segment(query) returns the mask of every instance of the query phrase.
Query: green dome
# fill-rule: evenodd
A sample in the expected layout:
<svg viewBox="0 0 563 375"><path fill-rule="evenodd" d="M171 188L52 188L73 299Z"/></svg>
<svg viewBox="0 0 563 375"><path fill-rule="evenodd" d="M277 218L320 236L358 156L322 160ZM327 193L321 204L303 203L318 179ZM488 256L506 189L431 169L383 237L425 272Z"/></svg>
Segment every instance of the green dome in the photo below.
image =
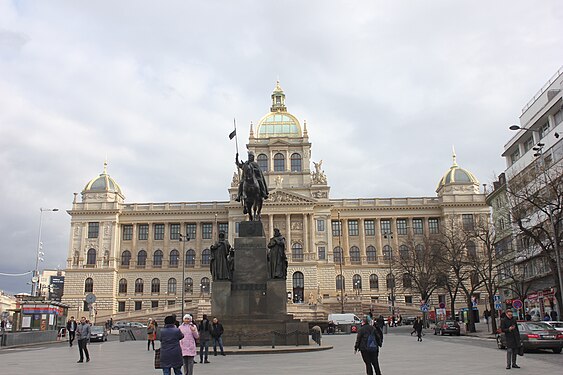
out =
<svg viewBox="0 0 563 375"><path fill-rule="evenodd" d="M286 112L271 112L262 118L258 124L256 133L258 138L275 137L302 137L301 127L297 119L292 115Z"/></svg>

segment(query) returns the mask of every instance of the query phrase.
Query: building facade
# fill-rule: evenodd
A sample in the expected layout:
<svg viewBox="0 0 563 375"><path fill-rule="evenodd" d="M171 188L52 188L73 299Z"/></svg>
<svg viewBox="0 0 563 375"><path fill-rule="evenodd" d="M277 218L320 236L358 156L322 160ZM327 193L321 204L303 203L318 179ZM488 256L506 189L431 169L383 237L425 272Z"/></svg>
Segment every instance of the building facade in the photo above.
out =
<svg viewBox="0 0 563 375"><path fill-rule="evenodd" d="M251 126L247 148L254 153L267 181L270 195L264 203L261 219L268 237L273 236L274 228L279 228L286 239L289 264L287 283L288 296L296 303L353 296L375 302L389 300L390 262L408 241L422 241L425 237L439 233L443 221L453 216L472 221L474 216L488 214L489 210L476 178L469 172L457 165L456 160L439 181L435 196L423 197L331 199L329 182L319 159L313 160L307 126L286 110L285 95L278 82L272 94L270 110L255 126ZM235 201L239 184L239 174L234 172L229 192L229 199L224 201L157 203L128 203L119 185L108 174L105 165L103 172L85 185L80 201L76 193L70 211L71 223L63 302L78 310L89 309L84 297L91 292L96 295L95 309L99 312L112 313L159 308L179 304L182 298L182 281L188 301L213 292L209 266L211 245L217 238L219 231L225 231L231 244L238 233L238 224L245 219L240 203ZM397 303L418 304L419 298L415 290L401 286L395 291ZM180 241L181 235L189 235L190 241ZM182 265L187 276L182 280Z"/></svg>

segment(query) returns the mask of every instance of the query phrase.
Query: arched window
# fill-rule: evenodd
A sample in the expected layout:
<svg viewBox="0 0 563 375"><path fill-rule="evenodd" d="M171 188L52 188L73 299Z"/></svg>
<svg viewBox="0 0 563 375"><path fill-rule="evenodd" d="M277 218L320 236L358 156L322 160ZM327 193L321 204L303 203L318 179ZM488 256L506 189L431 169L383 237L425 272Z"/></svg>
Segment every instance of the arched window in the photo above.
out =
<svg viewBox="0 0 563 375"><path fill-rule="evenodd" d="M274 171L277 172L281 172L285 171L285 160L284 155L280 153L276 153L274 156Z"/></svg>
<svg viewBox="0 0 563 375"><path fill-rule="evenodd" d="M210 264L210 250L208 249L204 249L202 252L202 254L201 265L205 266Z"/></svg>
<svg viewBox="0 0 563 375"><path fill-rule="evenodd" d="M146 265L147 254L145 250L140 250L137 257L137 267L142 268L144 268Z"/></svg>
<svg viewBox="0 0 563 375"><path fill-rule="evenodd" d="M177 268L179 263L179 255L180 255L178 251L174 249L170 253L170 262L169 266L172 268Z"/></svg>
<svg viewBox="0 0 563 375"><path fill-rule="evenodd" d="M389 245L385 245L383 248L383 254L384 260L388 261L391 259L392 253L392 249Z"/></svg>
<svg viewBox="0 0 563 375"><path fill-rule="evenodd" d="M403 287L406 288L412 288L412 279L409 274L404 274L403 277Z"/></svg>
<svg viewBox="0 0 563 375"><path fill-rule="evenodd" d="M345 278L341 275L337 275L336 278L336 290L340 290L341 291L345 289Z"/></svg>
<svg viewBox="0 0 563 375"><path fill-rule="evenodd" d="M422 244L419 244L415 246L415 252L416 258L420 260L424 258L424 254L425 248Z"/></svg>
<svg viewBox="0 0 563 375"><path fill-rule="evenodd" d="M350 249L350 259L351 263L358 264L361 262L360 251L360 249L356 246L352 246Z"/></svg>
<svg viewBox="0 0 563 375"><path fill-rule="evenodd" d="M88 278L85 280L84 287L84 292L87 293L92 293L93 291L93 287L94 283L92 278Z"/></svg>
<svg viewBox="0 0 563 375"><path fill-rule="evenodd" d="M302 158L300 154L298 153L293 153L290 158L291 162L291 171L294 172L301 172L302 170Z"/></svg>
<svg viewBox="0 0 563 375"><path fill-rule="evenodd" d="M304 300L304 276L302 272L297 271L293 273L292 277L293 285L293 299L294 303L302 303Z"/></svg>
<svg viewBox="0 0 563 375"><path fill-rule="evenodd" d="M139 278L137 278L135 282L135 293L143 293L144 289L144 284L143 279Z"/></svg>
<svg viewBox="0 0 563 375"><path fill-rule="evenodd" d="M151 293L160 293L160 280L157 278L153 278L151 282Z"/></svg>
<svg viewBox="0 0 563 375"><path fill-rule="evenodd" d="M369 278L370 288L371 289L379 289L379 283L378 276L375 274L371 274Z"/></svg>
<svg viewBox="0 0 563 375"><path fill-rule="evenodd" d="M342 254L342 248L338 246L334 248L333 253L333 258L335 263L339 263L342 261L343 263Z"/></svg>
<svg viewBox="0 0 563 375"><path fill-rule="evenodd" d="M153 266L158 268L162 267L163 259L163 253L161 250L157 250L154 252L153 259Z"/></svg>
<svg viewBox="0 0 563 375"><path fill-rule="evenodd" d="M177 288L177 282L175 278L170 278L168 281L168 290L167 288L168 294L176 294Z"/></svg>
<svg viewBox="0 0 563 375"><path fill-rule="evenodd" d="M268 159L267 155L263 154L259 154L257 158L257 162L260 168L263 172L267 172L268 170Z"/></svg>
<svg viewBox="0 0 563 375"><path fill-rule="evenodd" d="M362 287L362 280L360 275L356 274L353 276L352 283L353 281L353 290L358 291L358 290L361 291Z"/></svg>
<svg viewBox="0 0 563 375"><path fill-rule="evenodd" d="M121 256L121 266L124 267L129 267L130 263L131 256L131 252L127 250L124 250Z"/></svg>
<svg viewBox="0 0 563 375"><path fill-rule="evenodd" d="M366 252L367 258L368 263L376 263L377 261L377 256L376 249L375 247L370 245L366 248Z"/></svg>
<svg viewBox="0 0 563 375"><path fill-rule="evenodd" d="M125 278L121 278L119 282L119 293L127 293L127 280Z"/></svg>
<svg viewBox="0 0 563 375"><path fill-rule="evenodd" d="M295 262L303 262L303 249L301 244L299 243L294 243L292 247L292 260Z"/></svg>
<svg viewBox="0 0 563 375"><path fill-rule="evenodd" d="M190 268L194 268L195 266L195 259L196 255L195 250L191 249L188 249L186 253L186 266Z"/></svg>
<svg viewBox="0 0 563 375"><path fill-rule="evenodd" d="M389 273L386 277L386 285L388 290L395 287L395 279L394 275L390 274Z"/></svg>
<svg viewBox="0 0 563 375"><path fill-rule="evenodd" d="M92 248L90 248L87 252L87 265L94 266L96 263L96 250Z"/></svg>
<svg viewBox="0 0 563 375"><path fill-rule="evenodd" d="M406 260L409 259L410 254L409 253L409 248L405 245L400 245L399 248L399 255L402 260Z"/></svg>
<svg viewBox="0 0 563 375"><path fill-rule="evenodd" d="M480 278L478 273L476 272L472 272L470 276L471 278L471 282L473 286L477 286L480 282Z"/></svg>
<svg viewBox="0 0 563 375"><path fill-rule="evenodd" d="M200 286L200 292L204 294L206 294L210 293L210 279L206 277L204 277L201 279Z"/></svg>
<svg viewBox="0 0 563 375"><path fill-rule="evenodd" d="M467 253L468 257L474 258L477 256L476 247L475 243L471 241L468 241L466 244Z"/></svg>
<svg viewBox="0 0 563 375"><path fill-rule="evenodd" d="M186 279L185 277L185 285L184 283L185 293L188 294L193 294L193 280L191 277L187 277Z"/></svg>

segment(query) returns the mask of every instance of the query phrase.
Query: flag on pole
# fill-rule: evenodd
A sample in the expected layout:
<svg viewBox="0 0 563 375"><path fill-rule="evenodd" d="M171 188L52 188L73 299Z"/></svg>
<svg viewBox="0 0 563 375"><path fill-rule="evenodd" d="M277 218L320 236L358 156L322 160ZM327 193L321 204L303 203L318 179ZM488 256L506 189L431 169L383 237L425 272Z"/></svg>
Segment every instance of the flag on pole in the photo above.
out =
<svg viewBox="0 0 563 375"><path fill-rule="evenodd" d="M229 135L229 139L233 140L232 139L236 136L236 129L232 131Z"/></svg>

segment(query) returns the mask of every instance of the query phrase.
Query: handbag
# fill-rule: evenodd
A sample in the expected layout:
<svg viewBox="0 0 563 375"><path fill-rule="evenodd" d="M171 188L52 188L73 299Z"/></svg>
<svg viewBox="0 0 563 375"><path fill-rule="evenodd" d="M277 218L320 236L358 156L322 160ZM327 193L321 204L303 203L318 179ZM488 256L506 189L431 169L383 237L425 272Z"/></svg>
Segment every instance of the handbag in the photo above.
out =
<svg viewBox="0 0 563 375"><path fill-rule="evenodd" d="M160 348L159 348L155 350L155 354L154 365L155 369L161 369L160 354Z"/></svg>
<svg viewBox="0 0 563 375"><path fill-rule="evenodd" d="M524 347L521 345L518 350L518 353L516 353L520 356L523 356L524 354Z"/></svg>

